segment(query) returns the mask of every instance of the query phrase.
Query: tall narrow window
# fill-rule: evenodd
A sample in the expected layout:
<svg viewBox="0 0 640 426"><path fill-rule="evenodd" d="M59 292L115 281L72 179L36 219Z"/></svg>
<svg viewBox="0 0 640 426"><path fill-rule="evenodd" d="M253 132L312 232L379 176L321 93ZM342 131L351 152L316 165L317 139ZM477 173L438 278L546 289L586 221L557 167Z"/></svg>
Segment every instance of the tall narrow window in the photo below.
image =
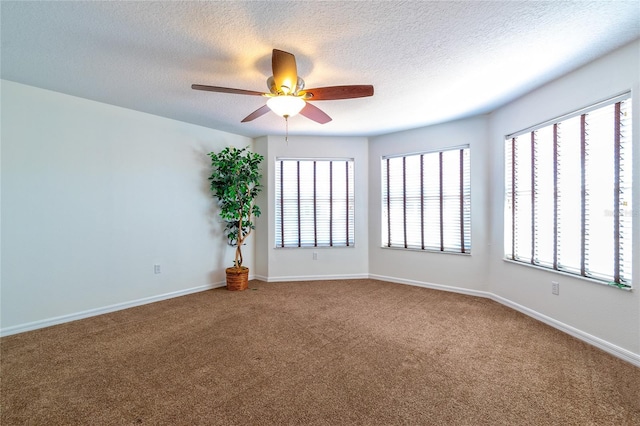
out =
<svg viewBox="0 0 640 426"><path fill-rule="evenodd" d="M627 94L507 137L505 143L505 258L608 282L623 287L631 287L632 231L632 187L631 100Z"/></svg>
<svg viewBox="0 0 640 426"><path fill-rule="evenodd" d="M275 247L338 247L353 246L355 233L354 196L354 161L350 159L343 160L333 159L276 159L276 226Z"/></svg>
<svg viewBox="0 0 640 426"><path fill-rule="evenodd" d="M469 147L464 147L443 151L388 157L382 157L382 204L383 208L382 233L382 246L389 247L463 253L470 253L470 182Z"/></svg>

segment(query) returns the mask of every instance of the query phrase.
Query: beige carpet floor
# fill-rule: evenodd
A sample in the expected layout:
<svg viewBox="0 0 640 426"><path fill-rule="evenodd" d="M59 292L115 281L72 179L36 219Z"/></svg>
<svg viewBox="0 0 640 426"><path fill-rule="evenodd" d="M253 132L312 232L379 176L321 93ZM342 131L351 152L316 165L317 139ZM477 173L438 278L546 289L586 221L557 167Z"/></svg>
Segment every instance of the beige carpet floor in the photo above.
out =
<svg viewBox="0 0 640 426"><path fill-rule="evenodd" d="M486 299L372 280L338 280L285 283L250 282L250 290L238 293L217 289L0 339L1 425L56 425L71 424L94 425L467 425L640 425L640 369L520 313Z"/></svg>

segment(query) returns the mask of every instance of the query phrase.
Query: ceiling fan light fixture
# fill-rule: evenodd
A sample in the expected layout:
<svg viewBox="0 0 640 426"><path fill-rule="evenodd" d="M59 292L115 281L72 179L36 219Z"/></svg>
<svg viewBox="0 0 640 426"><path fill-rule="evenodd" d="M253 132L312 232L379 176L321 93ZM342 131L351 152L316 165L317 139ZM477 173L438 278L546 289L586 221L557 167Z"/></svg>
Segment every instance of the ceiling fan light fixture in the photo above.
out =
<svg viewBox="0 0 640 426"><path fill-rule="evenodd" d="M320 87L305 90L305 81L297 75L297 66L294 54L273 48L272 55L272 67L273 75L267 79L267 86L270 92L266 93L251 90L237 89L225 87L196 84L192 84L192 89L223 93L259 96L269 98L266 104L254 111L242 120L242 123L249 122L264 115L270 110L285 118L288 127L288 118L300 113L307 118L320 124L326 124L332 120L329 116L311 102L318 100L330 100L351 99L372 96L374 91L373 85L351 85Z"/></svg>
<svg viewBox="0 0 640 426"><path fill-rule="evenodd" d="M298 114L304 107L306 103L304 100L299 97L290 95L283 95L279 96L271 97L267 102L267 106L275 113L280 116L285 117L292 117Z"/></svg>

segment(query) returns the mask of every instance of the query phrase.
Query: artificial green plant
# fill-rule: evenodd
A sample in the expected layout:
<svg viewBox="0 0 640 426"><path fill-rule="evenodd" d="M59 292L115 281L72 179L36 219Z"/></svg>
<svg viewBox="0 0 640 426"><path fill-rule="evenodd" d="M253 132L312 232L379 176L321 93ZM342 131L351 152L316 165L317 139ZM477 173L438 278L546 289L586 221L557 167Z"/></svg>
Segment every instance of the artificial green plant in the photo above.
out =
<svg viewBox="0 0 640 426"><path fill-rule="evenodd" d="M218 198L219 213L225 224L225 230L229 245L236 247L234 267L241 268L243 260L241 249L247 238L255 227L252 217L260 216L260 209L255 203L255 199L262 189L260 164L265 158L261 155L250 151L247 147L240 149L230 146L217 153L213 152L208 154L211 158L212 173L209 179L211 183L210 188L214 197Z"/></svg>

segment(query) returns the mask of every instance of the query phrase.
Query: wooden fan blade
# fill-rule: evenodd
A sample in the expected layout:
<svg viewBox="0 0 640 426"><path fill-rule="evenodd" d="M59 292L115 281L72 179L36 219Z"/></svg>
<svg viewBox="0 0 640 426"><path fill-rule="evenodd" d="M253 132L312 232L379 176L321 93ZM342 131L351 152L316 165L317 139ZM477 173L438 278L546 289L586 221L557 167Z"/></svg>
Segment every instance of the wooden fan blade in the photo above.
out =
<svg viewBox="0 0 640 426"><path fill-rule="evenodd" d="M272 68L275 85L278 91L287 94L291 93L295 90L297 83L297 68L295 58L293 54L276 49L273 49L272 58Z"/></svg>
<svg viewBox="0 0 640 426"><path fill-rule="evenodd" d="M265 103L265 105L259 108L250 114L241 121L242 122L246 122L251 121L265 114L270 111L270 109Z"/></svg>
<svg viewBox="0 0 640 426"><path fill-rule="evenodd" d="M264 94L261 92L253 91L241 89L228 88L224 87L213 86L194 84L190 87L195 90L199 90L215 92L236 94L251 95L257 96L261 96Z"/></svg>
<svg viewBox="0 0 640 426"><path fill-rule="evenodd" d="M300 114L308 118L321 124L324 124L332 120L328 115L318 108L310 103L306 103L305 107L300 111Z"/></svg>
<svg viewBox="0 0 640 426"><path fill-rule="evenodd" d="M372 85L347 85L343 86L338 86L324 87L304 90L305 94L304 99L308 101L325 100L331 100L348 99L372 96L374 92L374 89Z"/></svg>

